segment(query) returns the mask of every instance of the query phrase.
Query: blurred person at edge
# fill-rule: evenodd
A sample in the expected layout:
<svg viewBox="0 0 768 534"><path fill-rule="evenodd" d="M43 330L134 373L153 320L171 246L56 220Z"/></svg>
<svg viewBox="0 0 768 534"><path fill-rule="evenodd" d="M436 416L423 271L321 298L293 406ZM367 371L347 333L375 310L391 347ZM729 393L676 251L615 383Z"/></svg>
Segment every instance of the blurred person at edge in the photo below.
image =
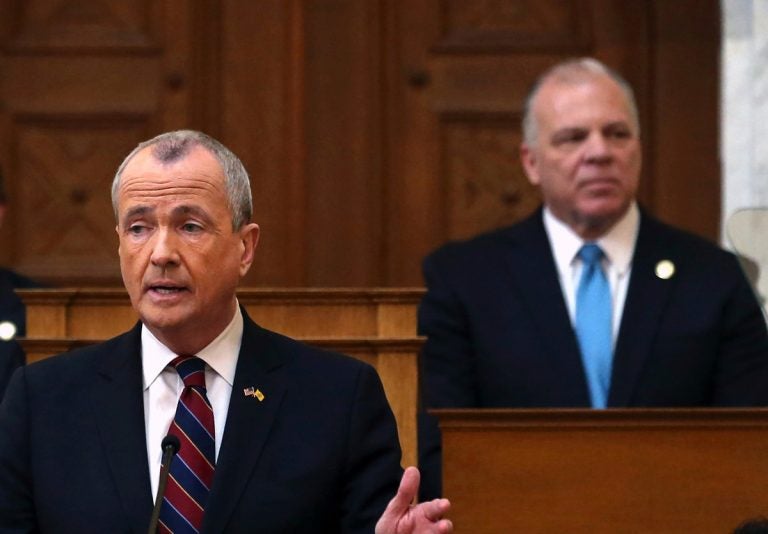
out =
<svg viewBox="0 0 768 534"><path fill-rule="evenodd" d="M25 363L25 353L16 338L26 336L26 312L25 305L14 290L43 287L35 281L9 269L0 267L0 400L2 398L11 375L16 369ZM4 178L0 171L0 227L3 223L6 213L9 208Z"/></svg>

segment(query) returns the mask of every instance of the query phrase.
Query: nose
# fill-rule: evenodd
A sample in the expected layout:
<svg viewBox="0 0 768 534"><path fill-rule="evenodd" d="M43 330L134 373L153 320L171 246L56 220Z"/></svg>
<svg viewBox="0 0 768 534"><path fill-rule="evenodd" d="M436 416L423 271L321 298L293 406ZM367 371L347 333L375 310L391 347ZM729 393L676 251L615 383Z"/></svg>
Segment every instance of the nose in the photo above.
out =
<svg viewBox="0 0 768 534"><path fill-rule="evenodd" d="M153 237L153 244L151 257L150 259L153 265L161 268L165 268L169 266L178 265L179 261L178 249L176 239L174 233L164 228L159 228Z"/></svg>
<svg viewBox="0 0 768 534"><path fill-rule="evenodd" d="M585 145L585 161L591 163L602 164L610 162L612 158L612 156L609 143L605 136L597 132L596 132L589 136Z"/></svg>

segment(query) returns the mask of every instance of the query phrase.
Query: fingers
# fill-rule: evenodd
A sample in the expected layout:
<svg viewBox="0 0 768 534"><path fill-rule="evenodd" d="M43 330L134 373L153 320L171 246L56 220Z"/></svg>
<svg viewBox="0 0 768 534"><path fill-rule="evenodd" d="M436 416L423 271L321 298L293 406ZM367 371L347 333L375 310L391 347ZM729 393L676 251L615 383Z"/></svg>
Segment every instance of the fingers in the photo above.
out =
<svg viewBox="0 0 768 534"><path fill-rule="evenodd" d="M443 498L441 498L419 504L425 517L436 522L446 515L450 508L450 500Z"/></svg>
<svg viewBox="0 0 768 534"><path fill-rule="evenodd" d="M431 533L438 534L449 534L453 532L453 526L450 520L442 518L450 510L450 500L443 498L414 505L420 482L420 473L416 467L408 467L403 474L397 493L391 500L376 526L376 534L392 534L399 532L413 534Z"/></svg>

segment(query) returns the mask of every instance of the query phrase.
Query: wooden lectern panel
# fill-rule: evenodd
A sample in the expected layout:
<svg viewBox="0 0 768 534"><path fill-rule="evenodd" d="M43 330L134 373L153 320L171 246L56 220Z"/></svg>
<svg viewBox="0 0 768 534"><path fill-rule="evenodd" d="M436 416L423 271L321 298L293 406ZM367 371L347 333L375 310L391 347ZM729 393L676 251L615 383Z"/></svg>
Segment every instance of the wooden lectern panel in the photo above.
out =
<svg viewBox="0 0 768 534"><path fill-rule="evenodd" d="M416 337L416 309L424 290L419 288L375 288L367 289L345 288L243 288L237 291L239 300L254 320L264 327L292 337L371 338ZM121 288L72 288L68 289L34 289L16 290L27 308L27 337L41 339L59 338L88 339L106 339L129 329L136 323L137 316L132 308L126 291Z"/></svg>
<svg viewBox="0 0 768 534"><path fill-rule="evenodd" d="M744 520L768 514L768 409L636 409L582 410L437 410L443 437L443 492L452 502L451 516L457 532L486 533L653 533L729 533Z"/></svg>

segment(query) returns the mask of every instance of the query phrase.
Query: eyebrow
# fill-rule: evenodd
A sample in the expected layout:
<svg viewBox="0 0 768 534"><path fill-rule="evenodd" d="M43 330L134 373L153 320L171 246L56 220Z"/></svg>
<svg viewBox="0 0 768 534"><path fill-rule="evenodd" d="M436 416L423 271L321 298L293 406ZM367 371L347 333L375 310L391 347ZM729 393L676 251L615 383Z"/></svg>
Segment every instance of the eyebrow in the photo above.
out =
<svg viewBox="0 0 768 534"><path fill-rule="evenodd" d="M210 215L203 209L194 205L182 205L174 208L171 212L171 217L179 217L192 215L208 222L212 221ZM121 220L124 223L138 217L142 217L155 212L156 208L149 206L136 206L126 211Z"/></svg>
<svg viewBox="0 0 768 534"><path fill-rule="evenodd" d="M210 221L210 217L208 213L203 209L198 206L192 205L183 205L173 208L171 214L175 217L189 215L193 215L206 221Z"/></svg>
<svg viewBox="0 0 768 534"><path fill-rule="evenodd" d="M130 209L123 215L122 220L124 222L138 216L142 216L155 211L155 209L151 207L147 206L137 206Z"/></svg>
<svg viewBox="0 0 768 534"><path fill-rule="evenodd" d="M578 135L583 134L588 131L588 128L577 126L572 127L565 127L554 131L551 135L550 139L554 141L559 141L574 135Z"/></svg>

